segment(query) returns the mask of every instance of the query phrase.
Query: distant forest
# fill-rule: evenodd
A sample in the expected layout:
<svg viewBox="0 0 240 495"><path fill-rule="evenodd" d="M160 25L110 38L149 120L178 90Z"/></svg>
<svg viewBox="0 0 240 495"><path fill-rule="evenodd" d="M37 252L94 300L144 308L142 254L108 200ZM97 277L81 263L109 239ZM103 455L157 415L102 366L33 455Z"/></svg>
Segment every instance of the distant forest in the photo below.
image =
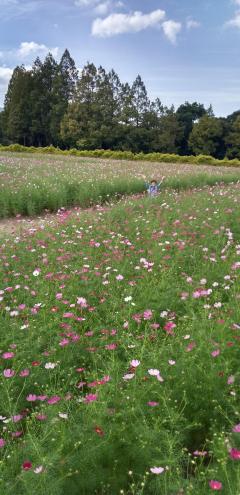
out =
<svg viewBox="0 0 240 495"><path fill-rule="evenodd" d="M240 158L240 110L224 118L216 118L211 107L206 109L203 104L186 102L177 108L164 106L159 97L154 101L150 100L144 83L139 75L132 85L122 82L114 70L108 72L102 67L96 68L94 64L87 62L80 75L70 54L66 49L58 64L50 53L43 62L38 57L34 63L31 70L27 70L23 65L15 67L5 98L4 108L0 115L0 144L18 143L27 146L44 146L53 145L64 149L73 148L88 150L97 149L128 150L135 152L151 152L174 153L182 155L195 154L208 154L218 158Z"/></svg>

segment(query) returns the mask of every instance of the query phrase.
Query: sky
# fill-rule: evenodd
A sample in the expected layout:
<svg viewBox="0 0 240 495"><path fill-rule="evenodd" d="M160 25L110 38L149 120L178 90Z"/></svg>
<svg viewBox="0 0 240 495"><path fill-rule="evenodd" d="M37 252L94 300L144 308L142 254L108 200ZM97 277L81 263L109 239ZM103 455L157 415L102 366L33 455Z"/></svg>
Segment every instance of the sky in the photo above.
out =
<svg viewBox="0 0 240 495"><path fill-rule="evenodd" d="M123 82L132 82L139 73L143 77L150 98L159 97L164 105L174 104L176 108L186 101L203 103L206 107L212 104L216 116L225 116L240 109L240 0L0 0L0 107L3 107L4 97L13 68L17 65L25 64L29 68L37 56L43 59L50 50L58 61L67 47L80 70L88 60L109 70L113 67Z"/></svg>

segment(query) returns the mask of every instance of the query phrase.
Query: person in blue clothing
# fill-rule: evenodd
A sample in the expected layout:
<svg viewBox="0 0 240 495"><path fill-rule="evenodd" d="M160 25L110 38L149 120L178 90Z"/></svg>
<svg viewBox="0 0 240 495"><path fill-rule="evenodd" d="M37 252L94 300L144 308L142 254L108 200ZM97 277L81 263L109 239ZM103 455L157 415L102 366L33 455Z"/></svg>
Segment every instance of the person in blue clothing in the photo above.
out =
<svg viewBox="0 0 240 495"><path fill-rule="evenodd" d="M154 197L158 195L160 190L161 185L163 181L164 178L164 176L160 182L158 182L154 179L152 179L150 183L145 183L148 194L150 197Z"/></svg>

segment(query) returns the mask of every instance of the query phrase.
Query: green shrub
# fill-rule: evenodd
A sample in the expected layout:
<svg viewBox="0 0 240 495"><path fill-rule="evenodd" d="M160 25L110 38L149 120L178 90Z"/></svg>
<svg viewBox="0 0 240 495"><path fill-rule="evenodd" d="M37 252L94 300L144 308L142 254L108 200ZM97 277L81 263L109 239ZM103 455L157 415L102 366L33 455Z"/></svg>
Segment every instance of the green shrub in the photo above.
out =
<svg viewBox="0 0 240 495"><path fill-rule="evenodd" d="M16 152L52 154L67 155L73 155L81 157L100 158L123 160L146 161L165 163L189 163L199 165L204 164L206 165L234 167L240 167L240 160L235 159L229 160L226 158L220 160L208 155L188 156L181 156L176 154L153 152L144 154L143 152L139 153L134 153L130 151L118 151L98 149L94 150L80 150L78 149L62 150L53 146L41 147L28 147L18 144L12 144L8 146L0 145L0 151L7 151Z"/></svg>

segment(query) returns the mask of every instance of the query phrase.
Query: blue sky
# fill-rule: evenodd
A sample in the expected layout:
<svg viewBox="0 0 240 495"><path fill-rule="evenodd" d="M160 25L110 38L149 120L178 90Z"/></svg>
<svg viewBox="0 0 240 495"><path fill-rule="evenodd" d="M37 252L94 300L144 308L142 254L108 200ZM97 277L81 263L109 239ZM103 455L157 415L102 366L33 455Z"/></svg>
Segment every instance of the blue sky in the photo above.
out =
<svg viewBox="0 0 240 495"><path fill-rule="evenodd" d="M164 104L177 106L187 100L201 102L208 106L212 102L216 116L224 116L240 108L240 0L4 0L0 0L0 107L2 107L4 96L13 67L23 63L29 67L37 55L43 58L50 49L58 59L67 46L80 69L89 60L108 69L115 68L123 81L132 82L139 72L142 76L150 96L155 99L158 95Z"/></svg>

